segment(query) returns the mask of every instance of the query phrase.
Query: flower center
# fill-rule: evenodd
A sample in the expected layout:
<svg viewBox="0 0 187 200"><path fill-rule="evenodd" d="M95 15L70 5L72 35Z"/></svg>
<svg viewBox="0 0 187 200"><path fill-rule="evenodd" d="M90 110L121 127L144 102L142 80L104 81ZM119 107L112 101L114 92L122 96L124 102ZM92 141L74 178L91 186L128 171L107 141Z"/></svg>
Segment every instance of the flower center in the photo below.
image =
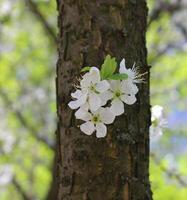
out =
<svg viewBox="0 0 187 200"><path fill-rule="evenodd" d="M100 93L96 90L96 84L91 84L89 88L90 91L95 93L98 94Z"/></svg>
<svg viewBox="0 0 187 200"><path fill-rule="evenodd" d="M92 91L93 91L97 90L95 89L95 85L92 84L90 87L91 92Z"/></svg>
<svg viewBox="0 0 187 200"><path fill-rule="evenodd" d="M122 94L120 90L118 90L114 92L114 98L120 98L120 97Z"/></svg>
<svg viewBox="0 0 187 200"><path fill-rule="evenodd" d="M99 115L94 115L92 118L92 122L96 124L97 123L101 121Z"/></svg>
<svg viewBox="0 0 187 200"><path fill-rule="evenodd" d="M157 127L159 124L158 119L157 121L156 119L152 121L152 125L155 127Z"/></svg>

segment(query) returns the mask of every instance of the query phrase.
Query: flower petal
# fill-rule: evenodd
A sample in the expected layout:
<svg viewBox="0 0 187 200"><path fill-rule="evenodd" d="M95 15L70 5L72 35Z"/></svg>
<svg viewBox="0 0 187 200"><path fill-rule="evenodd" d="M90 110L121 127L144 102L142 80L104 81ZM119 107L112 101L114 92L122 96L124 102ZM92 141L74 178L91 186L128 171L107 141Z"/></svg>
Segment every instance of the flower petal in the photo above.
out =
<svg viewBox="0 0 187 200"><path fill-rule="evenodd" d="M87 101L85 104L80 107L87 111L89 110L89 105Z"/></svg>
<svg viewBox="0 0 187 200"><path fill-rule="evenodd" d="M131 105L135 103L137 99L136 99L135 95L125 95L127 94L123 95L122 94L121 98L123 102L129 105Z"/></svg>
<svg viewBox="0 0 187 200"><path fill-rule="evenodd" d="M95 67L91 67L90 71L89 72L90 79L93 84L98 83L100 80L100 73L99 69Z"/></svg>
<svg viewBox="0 0 187 200"><path fill-rule="evenodd" d="M150 126L150 134L151 140L158 140L160 137L161 136L163 135L162 129L159 127Z"/></svg>
<svg viewBox="0 0 187 200"><path fill-rule="evenodd" d="M152 114L152 117L156 119L159 119L163 117L163 107L159 106L160 105L156 105L154 106L153 106L151 110Z"/></svg>
<svg viewBox="0 0 187 200"><path fill-rule="evenodd" d="M81 125L80 126L80 130L85 133L85 134L90 135L94 132L95 128L94 124L91 122L89 121Z"/></svg>
<svg viewBox="0 0 187 200"><path fill-rule="evenodd" d="M119 90L121 85L121 81L117 80L113 80L111 81L110 82L110 86L112 91L114 91Z"/></svg>
<svg viewBox="0 0 187 200"><path fill-rule="evenodd" d="M84 107L80 107L75 113L75 115L76 119L80 119L84 121L89 121L91 118L91 114L87 111L89 110L85 110Z"/></svg>
<svg viewBox="0 0 187 200"><path fill-rule="evenodd" d="M71 95L72 97L77 99L81 97L82 93L81 90L76 90L75 92L71 93Z"/></svg>
<svg viewBox="0 0 187 200"><path fill-rule="evenodd" d="M128 79L129 80L123 80L121 83L121 90L126 94L136 94L137 93L139 89L138 88L132 81Z"/></svg>
<svg viewBox="0 0 187 200"><path fill-rule="evenodd" d="M105 137L107 133L107 129L105 125L103 123L99 123L97 124L96 125L96 129L95 127L96 131L96 136L97 138L101 138Z"/></svg>
<svg viewBox="0 0 187 200"><path fill-rule="evenodd" d="M101 106L104 106L107 102L108 100L112 99L113 93L112 92L108 90L109 91L107 91L104 93L100 94L101 102Z"/></svg>
<svg viewBox="0 0 187 200"><path fill-rule="evenodd" d="M115 115L111 112L109 108L100 108L99 110L99 114L102 122L105 124L109 124L113 123L114 119L115 119Z"/></svg>
<svg viewBox="0 0 187 200"><path fill-rule="evenodd" d="M77 100L75 101L70 101L68 104L68 106L72 109L76 109L80 107L79 101Z"/></svg>
<svg viewBox="0 0 187 200"><path fill-rule="evenodd" d="M96 90L101 93L103 93L107 91L110 87L110 83L109 85L108 81L104 80L102 81L100 81L96 86Z"/></svg>
<svg viewBox="0 0 187 200"><path fill-rule="evenodd" d="M124 106L122 101L118 99L114 99L111 103L112 104L110 108L110 111L116 116L118 116L124 113Z"/></svg>
<svg viewBox="0 0 187 200"><path fill-rule="evenodd" d="M89 86L90 86L91 82L91 78L89 73L86 73L83 77L81 81L80 80L80 85L83 92L87 91Z"/></svg>
<svg viewBox="0 0 187 200"><path fill-rule="evenodd" d="M125 59L122 59L122 61L120 63L119 73L127 73L127 67L126 69Z"/></svg>
<svg viewBox="0 0 187 200"><path fill-rule="evenodd" d="M89 107L91 111L95 111L99 108L101 107L101 99L98 94L92 93L90 93L89 95L88 104L89 102Z"/></svg>
<svg viewBox="0 0 187 200"><path fill-rule="evenodd" d="M68 104L68 106L72 109L76 109L85 104L86 102L87 97L87 93L83 95L78 99L74 101L70 101Z"/></svg>

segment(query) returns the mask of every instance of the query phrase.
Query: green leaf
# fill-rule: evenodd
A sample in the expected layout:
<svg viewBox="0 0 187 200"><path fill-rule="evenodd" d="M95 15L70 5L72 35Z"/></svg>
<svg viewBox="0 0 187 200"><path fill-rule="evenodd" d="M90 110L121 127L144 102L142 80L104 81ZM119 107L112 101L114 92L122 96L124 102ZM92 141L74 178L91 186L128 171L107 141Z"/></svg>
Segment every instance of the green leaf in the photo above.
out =
<svg viewBox="0 0 187 200"><path fill-rule="evenodd" d="M90 71L91 67L87 66L83 68L82 67L81 72L85 72Z"/></svg>
<svg viewBox="0 0 187 200"><path fill-rule="evenodd" d="M107 79L114 80L124 80L128 78L128 75L124 73L122 74L114 74L108 77Z"/></svg>
<svg viewBox="0 0 187 200"><path fill-rule="evenodd" d="M106 79L112 75L115 71L117 66L117 62L116 62L115 58L111 58L111 56L109 55L107 55L101 68L101 77L102 79Z"/></svg>

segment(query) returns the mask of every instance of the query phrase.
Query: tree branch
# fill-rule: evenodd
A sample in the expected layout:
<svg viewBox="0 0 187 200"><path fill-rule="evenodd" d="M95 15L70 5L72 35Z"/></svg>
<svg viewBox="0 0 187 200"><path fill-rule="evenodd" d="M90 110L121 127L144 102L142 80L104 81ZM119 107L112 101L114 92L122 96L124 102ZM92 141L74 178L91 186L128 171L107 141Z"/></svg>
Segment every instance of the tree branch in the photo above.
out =
<svg viewBox="0 0 187 200"><path fill-rule="evenodd" d="M32 199L23 189L14 177L12 180L12 182L13 184L19 193L19 195L20 193L23 199L24 200L32 200Z"/></svg>
<svg viewBox="0 0 187 200"><path fill-rule="evenodd" d="M57 43L57 37L52 28L49 24L45 19L45 18L38 8L37 4L31 0L25 0L25 2L26 2L30 9L41 23L43 27L51 38L54 44L56 45Z"/></svg>

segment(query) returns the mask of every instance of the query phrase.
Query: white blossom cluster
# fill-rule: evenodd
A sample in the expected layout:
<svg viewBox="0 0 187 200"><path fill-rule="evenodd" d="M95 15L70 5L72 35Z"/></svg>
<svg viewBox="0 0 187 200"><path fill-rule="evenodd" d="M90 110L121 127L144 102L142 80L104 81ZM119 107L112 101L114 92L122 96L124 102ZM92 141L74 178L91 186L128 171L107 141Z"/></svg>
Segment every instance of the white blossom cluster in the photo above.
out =
<svg viewBox="0 0 187 200"><path fill-rule="evenodd" d="M114 58L107 56L100 70L95 67L86 67L81 71L88 71L83 75L79 85L77 87L75 92L71 93L73 100L68 104L71 109L78 109L75 113L75 118L85 121L80 126L81 131L90 136L95 130L97 138L105 137L107 133L107 129L106 124L110 124L114 122L116 116L118 116L124 113L124 103L130 105L134 104L136 101L136 95L138 91L136 84L142 81L142 76L138 74L137 69L134 64L132 69L127 69L125 63L125 59L122 60L120 64L119 73L115 74L117 64Z"/></svg>
<svg viewBox="0 0 187 200"><path fill-rule="evenodd" d="M162 131L164 127L165 128L167 124L167 121L164 116L163 107L158 105L156 105L152 107L151 112L151 121L152 123L150 127L150 135L152 139L157 139L161 137L163 133Z"/></svg>

